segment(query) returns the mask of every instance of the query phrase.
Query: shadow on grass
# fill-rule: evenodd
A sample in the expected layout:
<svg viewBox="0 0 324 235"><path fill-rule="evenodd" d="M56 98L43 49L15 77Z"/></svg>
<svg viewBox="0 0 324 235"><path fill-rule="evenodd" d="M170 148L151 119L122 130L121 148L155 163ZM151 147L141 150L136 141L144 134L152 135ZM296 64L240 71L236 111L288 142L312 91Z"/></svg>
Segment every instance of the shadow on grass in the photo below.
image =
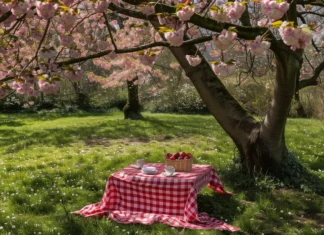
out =
<svg viewBox="0 0 324 235"><path fill-rule="evenodd" d="M200 212L204 212L208 213L209 216L212 217L225 221L226 219L226 223L232 223L237 216L242 213L244 205L242 205L238 199L233 195L232 195L213 193L212 195L202 194L198 194L197 200L198 204L198 211Z"/></svg>
<svg viewBox="0 0 324 235"><path fill-rule="evenodd" d="M142 121L122 120L107 120L107 122L92 123L88 126L76 127L75 126L58 128L56 127L32 131L30 135L17 132L14 130L7 130L0 143L0 147L5 146L10 146L10 148L5 151L8 153L14 153L40 142L44 145L51 146L49 145L61 146L70 144L80 140L85 141L94 136L115 139L130 137L135 137L143 140L148 140L152 137L157 136L169 136L184 137L196 135L202 135L206 136L207 129L203 129L200 121L196 121L184 122L182 117L176 118L168 122L164 122L155 118L149 117ZM11 143L15 143L14 147Z"/></svg>

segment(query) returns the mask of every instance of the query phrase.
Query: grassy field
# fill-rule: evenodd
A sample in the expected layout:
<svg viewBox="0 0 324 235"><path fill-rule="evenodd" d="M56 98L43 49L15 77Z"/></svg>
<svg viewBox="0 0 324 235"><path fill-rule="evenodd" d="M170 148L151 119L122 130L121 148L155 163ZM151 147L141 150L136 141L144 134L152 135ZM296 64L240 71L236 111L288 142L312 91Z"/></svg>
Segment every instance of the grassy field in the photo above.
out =
<svg viewBox="0 0 324 235"><path fill-rule="evenodd" d="M144 113L145 120L141 121L122 120L122 114L113 112L102 114L74 114L62 116L54 114L32 115L0 115L0 234L150 234L181 234L182 229L174 228L161 224L155 224L151 226L137 225L122 225L105 219L85 218L69 213L101 200L106 180L109 175L140 158L144 158L148 162L161 162L165 148L168 152L183 151L194 152L196 163L204 163L213 164L228 191L235 192L234 196L218 195L205 187L198 196L199 210L207 212L211 215L241 228L241 234L324 234L324 198L312 192L311 188L303 187L299 191L282 187L270 177L255 176L255 184L253 185L236 171L232 160L236 152L235 145L211 116L188 115L154 114ZM313 120L289 119L287 125L287 145L310 172L324 182L324 122ZM226 234L226 232L199 230L195 231L185 230L183 234Z"/></svg>

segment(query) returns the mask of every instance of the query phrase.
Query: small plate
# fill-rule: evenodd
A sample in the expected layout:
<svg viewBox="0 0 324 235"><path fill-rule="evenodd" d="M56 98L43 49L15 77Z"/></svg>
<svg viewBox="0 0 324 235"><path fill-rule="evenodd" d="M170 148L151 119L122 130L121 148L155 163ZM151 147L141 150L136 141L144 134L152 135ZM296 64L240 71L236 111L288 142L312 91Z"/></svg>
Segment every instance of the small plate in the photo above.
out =
<svg viewBox="0 0 324 235"><path fill-rule="evenodd" d="M173 177L177 175L177 173L176 172L171 175L167 174L165 173L167 172L163 172L162 175L164 175L166 177Z"/></svg>
<svg viewBox="0 0 324 235"><path fill-rule="evenodd" d="M138 169L140 169L143 168L135 164L132 164L131 167Z"/></svg>
<svg viewBox="0 0 324 235"><path fill-rule="evenodd" d="M145 172L142 170L141 169L141 173L148 175L156 175L157 173L157 171L156 171L152 172L154 171L149 172Z"/></svg>

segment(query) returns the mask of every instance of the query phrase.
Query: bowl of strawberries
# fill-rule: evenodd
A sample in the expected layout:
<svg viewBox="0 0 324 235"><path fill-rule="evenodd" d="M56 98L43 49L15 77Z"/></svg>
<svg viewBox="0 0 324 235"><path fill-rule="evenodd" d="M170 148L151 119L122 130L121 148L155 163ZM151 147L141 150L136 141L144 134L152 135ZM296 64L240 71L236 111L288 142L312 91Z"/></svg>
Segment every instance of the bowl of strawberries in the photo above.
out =
<svg viewBox="0 0 324 235"><path fill-rule="evenodd" d="M176 171L187 172L191 171L192 169L193 160L193 156L191 153L181 152L178 152L174 153L166 153L164 157L166 166L172 166L174 167Z"/></svg>

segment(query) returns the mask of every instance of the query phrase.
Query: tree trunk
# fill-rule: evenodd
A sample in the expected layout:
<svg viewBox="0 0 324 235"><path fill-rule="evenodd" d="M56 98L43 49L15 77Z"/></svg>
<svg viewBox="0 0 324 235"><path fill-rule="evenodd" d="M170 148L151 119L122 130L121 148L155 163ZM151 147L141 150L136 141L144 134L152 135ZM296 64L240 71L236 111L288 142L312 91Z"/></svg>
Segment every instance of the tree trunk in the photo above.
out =
<svg viewBox="0 0 324 235"><path fill-rule="evenodd" d="M298 65L297 61L293 56L282 50L282 46L274 42L272 48L275 52L277 61L277 69L276 84L274 90L274 97L270 108L263 122L258 122L251 116L246 111L231 95L218 77L213 72L209 64L204 58L199 50L197 54L202 58L202 63L195 67L190 66L185 57L187 55L195 55L197 51L196 47L192 45L187 45L179 47L171 47L170 49L194 85L210 112L222 127L233 140L239 151L243 168L251 174L255 171L270 173L276 175L280 175L282 161L287 152L284 135L285 126L295 89L295 80L298 69ZM155 22L151 22L156 29L160 26Z"/></svg>
<svg viewBox="0 0 324 235"><path fill-rule="evenodd" d="M81 92L79 87L77 83L73 83L73 86L75 90L76 94L76 104L79 108L84 109L89 108L90 106L89 102L89 98L87 94Z"/></svg>
<svg viewBox="0 0 324 235"><path fill-rule="evenodd" d="M132 80L128 80L127 83L128 95L128 99L126 104L123 109L124 115L124 119L129 119L136 120L143 119L143 117L140 112L140 107L138 91L138 87L137 83L138 81L138 77L136 77Z"/></svg>
<svg viewBox="0 0 324 235"><path fill-rule="evenodd" d="M299 68L299 70L297 74L296 81L296 90L294 98L296 103L297 103L297 109L296 107L297 117L303 118L307 118L307 115L302 104L301 105L299 93L300 89L299 85L300 71L301 68Z"/></svg>

